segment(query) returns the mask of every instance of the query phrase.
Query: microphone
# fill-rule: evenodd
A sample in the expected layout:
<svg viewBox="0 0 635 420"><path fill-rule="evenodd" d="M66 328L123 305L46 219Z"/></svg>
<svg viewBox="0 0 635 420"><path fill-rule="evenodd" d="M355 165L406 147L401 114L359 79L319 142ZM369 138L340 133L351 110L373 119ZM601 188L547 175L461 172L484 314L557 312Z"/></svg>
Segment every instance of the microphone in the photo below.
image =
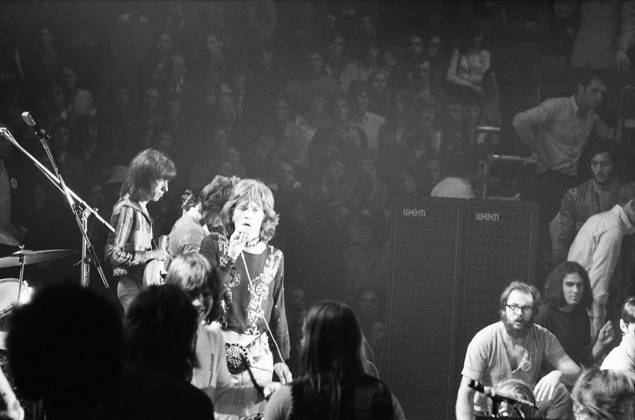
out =
<svg viewBox="0 0 635 420"><path fill-rule="evenodd" d="M489 398L496 402L496 401L500 402L502 401L506 402L510 404L516 404L528 406L532 408L537 408L535 404L529 401L519 398L498 394L490 387L483 386L483 384L477 381L470 380L468 386L476 391L485 395Z"/></svg>
<svg viewBox="0 0 635 420"><path fill-rule="evenodd" d="M21 116L26 125L32 128L35 134L42 140L50 140L50 135L43 128L39 127L32 116L28 111L23 111Z"/></svg>

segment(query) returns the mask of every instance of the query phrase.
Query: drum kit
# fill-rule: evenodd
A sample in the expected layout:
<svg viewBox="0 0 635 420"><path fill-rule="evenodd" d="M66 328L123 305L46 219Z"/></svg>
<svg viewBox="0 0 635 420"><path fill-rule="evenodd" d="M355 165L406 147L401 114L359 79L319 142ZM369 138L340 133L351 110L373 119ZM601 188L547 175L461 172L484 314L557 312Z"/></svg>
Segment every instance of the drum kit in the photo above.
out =
<svg viewBox="0 0 635 420"><path fill-rule="evenodd" d="M10 247L15 247L20 246L21 249L7 256L0 257L0 269L7 268L20 267L19 278L8 278L0 279L0 349L4 349L4 333L1 326L14 307L24 304L29 302L33 293L33 289L24 278L24 269L26 265L45 263L79 254L77 250L67 249L35 250L35 251L23 249L19 241L10 233L0 229L0 245L4 245Z"/></svg>

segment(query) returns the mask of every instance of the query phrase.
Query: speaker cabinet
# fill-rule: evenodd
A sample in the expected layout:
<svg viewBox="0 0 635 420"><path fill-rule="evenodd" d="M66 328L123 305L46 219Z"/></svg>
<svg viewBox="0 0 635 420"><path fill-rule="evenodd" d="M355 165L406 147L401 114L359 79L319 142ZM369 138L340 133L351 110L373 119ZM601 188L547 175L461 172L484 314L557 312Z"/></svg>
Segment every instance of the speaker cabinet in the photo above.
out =
<svg viewBox="0 0 635 420"><path fill-rule="evenodd" d="M441 202L411 200L406 202L395 202L393 209L393 262L392 281L388 292L387 319L387 342L385 378L391 389L399 398L408 417L420 419L442 419L454 404L451 386L455 372L455 339L456 311L454 307L460 287L461 273L461 247L463 231L460 224L464 217L465 207L461 200L445 200Z"/></svg>
<svg viewBox="0 0 635 420"><path fill-rule="evenodd" d="M386 316L387 344L384 370L386 381L402 404L407 416L419 419L449 419L454 417L454 405L467 345L476 332L487 325L498 320L498 298L505 286L515 280L533 283L536 248L538 208L536 204L502 200L469 200L437 199L401 200L393 202L393 253L392 278L389 285Z"/></svg>

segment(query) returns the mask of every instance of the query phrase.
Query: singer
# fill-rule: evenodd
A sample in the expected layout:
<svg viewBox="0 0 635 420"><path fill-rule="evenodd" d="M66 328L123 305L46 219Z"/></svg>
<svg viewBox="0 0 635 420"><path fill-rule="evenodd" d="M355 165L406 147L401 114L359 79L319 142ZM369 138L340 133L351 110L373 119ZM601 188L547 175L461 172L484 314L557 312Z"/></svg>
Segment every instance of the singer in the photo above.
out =
<svg viewBox="0 0 635 420"><path fill-rule="evenodd" d="M153 249L153 221L146 208L148 201L159 201L168 189L168 182L176 176L176 170L174 164L167 156L153 149L146 149L133 158L128 168L125 180L120 191L120 198L113 208L111 219L111 223L115 228L115 232L109 234L105 251L105 258L112 266L114 278L118 280L117 295L125 312L133 299L139 294L143 284L143 278L145 265L152 260L166 261L169 256L164 249Z"/></svg>
<svg viewBox="0 0 635 420"><path fill-rule="evenodd" d="M221 218L230 238L215 232L203 240L200 251L221 272L224 287L223 304L224 313L221 320L226 347L227 366L232 376L232 387L250 385L252 381L243 360L247 359L257 382L263 384L270 382L274 371L284 385L292 381L292 375L285 361L289 356L290 346L284 299L284 262L282 252L267 243L274 237L279 218L274 209L274 199L271 191L263 182L245 178L237 183L229 199L221 211ZM251 416L262 412L264 403L255 399L243 398L234 402L237 407L243 407L241 416Z"/></svg>

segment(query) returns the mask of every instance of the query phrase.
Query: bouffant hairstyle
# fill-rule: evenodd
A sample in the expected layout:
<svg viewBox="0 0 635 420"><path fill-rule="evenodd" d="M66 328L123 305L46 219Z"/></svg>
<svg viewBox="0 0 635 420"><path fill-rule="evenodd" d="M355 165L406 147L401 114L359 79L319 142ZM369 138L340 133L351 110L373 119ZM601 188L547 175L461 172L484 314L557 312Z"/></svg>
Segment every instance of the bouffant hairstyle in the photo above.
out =
<svg viewBox="0 0 635 420"><path fill-rule="evenodd" d="M274 209L274 199L272 191L265 184L258 180L252 179L243 179L237 183L229 199L225 204L221 212L221 218L229 236L234 232L235 228L233 221L233 215L235 208L239 205L246 204L252 202L262 208L264 213L264 218L261 226L259 238L267 244L275 235L276 228L279 222L279 216Z"/></svg>

